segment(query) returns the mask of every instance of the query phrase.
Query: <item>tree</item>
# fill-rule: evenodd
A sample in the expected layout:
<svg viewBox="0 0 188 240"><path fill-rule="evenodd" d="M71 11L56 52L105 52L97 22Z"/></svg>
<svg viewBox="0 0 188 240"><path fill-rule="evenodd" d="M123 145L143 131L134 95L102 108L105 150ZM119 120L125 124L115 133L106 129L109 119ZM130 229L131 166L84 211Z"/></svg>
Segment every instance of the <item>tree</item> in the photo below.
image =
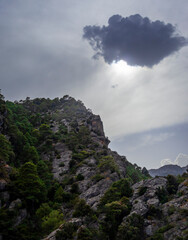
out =
<svg viewBox="0 0 188 240"><path fill-rule="evenodd" d="M59 225L63 223L63 213L59 213L61 212L57 210L52 210L49 214L49 215L44 217L43 220L42 224L42 228L45 234L47 234L55 229L59 227Z"/></svg>
<svg viewBox="0 0 188 240"><path fill-rule="evenodd" d="M39 177L37 171L36 165L31 162L26 162L20 169L20 171L17 182L17 187L20 194L23 199L25 199L25 200L29 207L30 205L33 207L34 207L41 202L45 200L46 196L46 190L45 186L43 182Z"/></svg>
<svg viewBox="0 0 188 240"><path fill-rule="evenodd" d="M26 144L23 149L22 158L23 158L23 162L28 162L28 161L32 162L36 164L39 160L39 156L37 151L35 147L33 146L28 145L30 144Z"/></svg>
<svg viewBox="0 0 188 240"><path fill-rule="evenodd" d="M49 215L52 210L48 204L49 203L44 203L42 204L41 204L39 208L38 208L36 212L36 216L40 219L44 218L45 216Z"/></svg>
<svg viewBox="0 0 188 240"><path fill-rule="evenodd" d="M141 240L145 239L144 228L144 221L143 217L134 213L126 219L126 222L123 222L119 227L118 232L117 239L124 240Z"/></svg>
<svg viewBox="0 0 188 240"><path fill-rule="evenodd" d="M12 149L11 144L6 138L3 134L0 134L0 161L3 161L10 162L8 161L14 158L14 153Z"/></svg>
<svg viewBox="0 0 188 240"><path fill-rule="evenodd" d="M59 203L62 203L63 201L63 197L64 191L62 187L60 186L55 193L54 200Z"/></svg>
<svg viewBox="0 0 188 240"><path fill-rule="evenodd" d="M125 196L126 197L131 197L133 191L130 185L130 182L125 178L126 179L121 179L113 183L110 187L105 193L101 199L100 202L100 206L104 206L105 204L120 200L121 198Z"/></svg>
<svg viewBox="0 0 188 240"><path fill-rule="evenodd" d="M48 187L46 188L50 187L51 183L52 183L53 175L50 171L48 166L44 161L40 160L37 164L37 171L40 178L45 184Z"/></svg>
<svg viewBox="0 0 188 240"><path fill-rule="evenodd" d="M40 138L42 141L48 139L46 138L50 138L52 134L52 132L49 125L47 124L42 124L39 129L40 133Z"/></svg>
<svg viewBox="0 0 188 240"><path fill-rule="evenodd" d="M175 194L177 191L178 187L178 183L176 177L172 175L168 175L167 178L167 190L169 193L170 194Z"/></svg>

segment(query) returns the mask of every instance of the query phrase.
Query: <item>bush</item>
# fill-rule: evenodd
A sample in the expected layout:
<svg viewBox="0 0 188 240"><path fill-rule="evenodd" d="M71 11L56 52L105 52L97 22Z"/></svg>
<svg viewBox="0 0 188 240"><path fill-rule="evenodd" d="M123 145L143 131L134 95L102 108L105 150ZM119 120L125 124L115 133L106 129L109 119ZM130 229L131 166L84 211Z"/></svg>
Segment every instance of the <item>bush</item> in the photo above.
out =
<svg viewBox="0 0 188 240"><path fill-rule="evenodd" d="M11 144L6 138L3 134L0 134L0 161L4 161L9 163L10 160L10 163L12 159L13 161L14 157L14 152L13 152Z"/></svg>
<svg viewBox="0 0 188 240"><path fill-rule="evenodd" d="M141 240L145 239L144 228L144 221L143 217L134 213L129 217L127 218L126 222L120 225L118 230L117 239L120 240Z"/></svg>
<svg viewBox="0 0 188 240"><path fill-rule="evenodd" d="M156 191L156 195L157 195L160 202L160 203L164 204L164 203L168 202L168 193L163 186L162 188L160 187L158 187Z"/></svg>
<svg viewBox="0 0 188 240"><path fill-rule="evenodd" d="M73 169L76 165L77 164L75 160L71 159L73 160L70 160L69 164L69 168L72 169Z"/></svg>
<svg viewBox="0 0 188 240"><path fill-rule="evenodd" d="M131 197L133 192L133 191L128 180L126 179L122 179L113 183L110 188L106 191L104 195L101 199L100 204L100 206L104 206L106 204L111 202L120 200L121 198L125 196L126 197Z"/></svg>
<svg viewBox="0 0 188 240"><path fill-rule="evenodd" d="M156 233L147 240L164 240L163 234L159 233Z"/></svg>
<svg viewBox="0 0 188 240"><path fill-rule="evenodd" d="M81 199L76 205L74 209L73 216L74 217L81 217L91 215L93 212L90 206L86 204L85 200L83 199Z"/></svg>
<svg viewBox="0 0 188 240"><path fill-rule="evenodd" d="M124 216L128 215L130 212L131 206L128 198L124 197L119 201L116 201L109 203L106 204L104 208L104 212L106 213L106 216L102 224L102 228L104 233L109 236L109 239L115 239L116 234L118 229L118 227L122 220Z"/></svg>
<svg viewBox="0 0 188 240"><path fill-rule="evenodd" d="M98 168L103 172L107 170L110 170L112 173L115 172L119 173L119 169L112 156L106 156L102 158L99 161Z"/></svg>
<svg viewBox="0 0 188 240"><path fill-rule="evenodd" d="M78 174L76 177L77 182L78 181L80 181L84 180L84 176L82 174Z"/></svg>
<svg viewBox="0 0 188 240"><path fill-rule="evenodd" d="M64 167L65 165L62 161L59 165L59 167Z"/></svg>
<svg viewBox="0 0 188 240"><path fill-rule="evenodd" d="M152 205L150 206L149 207L146 217L150 219L150 218L154 218L161 219L162 215L162 211L158 208L157 208Z"/></svg>
<svg viewBox="0 0 188 240"><path fill-rule="evenodd" d="M178 183L176 177L175 177L172 175L168 175L167 178L167 190L169 194L175 194L177 191L178 187Z"/></svg>
<svg viewBox="0 0 188 240"><path fill-rule="evenodd" d="M59 203L62 203L63 202L63 198L64 192L63 188L60 186L56 191L54 196L54 200Z"/></svg>
<svg viewBox="0 0 188 240"><path fill-rule="evenodd" d="M78 194L79 192L79 187L77 183L73 183L71 187L71 193L73 193Z"/></svg>
<svg viewBox="0 0 188 240"><path fill-rule="evenodd" d="M92 178L90 178L96 182L99 182L100 180L104 179L104 176L100 175L102 174L97 173L96 175L92 176Z"/></svg>
<svg viewBox="0 0 188 240"><path fill-rule="evenodd" d="M168 224L164 226L157 230L158 233L163 233L174 227L172 224Z"/></svg>
<svg viewBox="0 0 188 240"><path fill-rule="evenodd" d="M79 162L85 159L90 156L90 153L86 151L82 150L84 151L80 151L79 153L73 153L72 158L73 159Z"/></svg>
<svg viewBox="0 0 188 240"><path fill-rule="evenodd" d="M21 197L25 199L28 204L28 206L31 210L31 207L34 207L35 204L44 201L46 197L46 188L43 182L39 177L37 171L36 165L30 162L26 162L20 169L20 172L18 178L18 179L15 184L15 185L19 192Z"/></svg>
<svg viewBox="0 0 188 240"><path fill-rule="evenodd" d="M48 204L49 203L45 203L41 204L41 206L37 209L36 214L36 216L40 219L41 219L46 216L49 215L52 210Z"/></svg>
<svg viewBox="0 0 188 240"><path fill-rule="evenodd" d="M56 210L52 210L49 214L49 215L44 217L42 220L42 229L45 235L46 234L47 234L59 227L59 225L63 223L63 214L59 212L61 211Z"/></svg>
<svg viewBox="0 0 188 240"><path fill-rule="evenodd" d="M81 227L78 232L77 239L78 240L93 240L93 235L91 231L87 228L85 227Z"/></svg>
<svg viewBox="0 0 188 240"><path fill-rule="evenodd" d="M143 186L139 188L139 193L138 191L139 196L140 196L144 195L147 190L147 189L148 188Z"/></svg>
<svg viewBox="0 0 188 240"><path fill-rule="evenodd" d="M56 233L56 240L62 240L73 239L74 234L77 229L77 226L76 228L75 224L67 222L67 223L64 224L62 229Z"/></svg>

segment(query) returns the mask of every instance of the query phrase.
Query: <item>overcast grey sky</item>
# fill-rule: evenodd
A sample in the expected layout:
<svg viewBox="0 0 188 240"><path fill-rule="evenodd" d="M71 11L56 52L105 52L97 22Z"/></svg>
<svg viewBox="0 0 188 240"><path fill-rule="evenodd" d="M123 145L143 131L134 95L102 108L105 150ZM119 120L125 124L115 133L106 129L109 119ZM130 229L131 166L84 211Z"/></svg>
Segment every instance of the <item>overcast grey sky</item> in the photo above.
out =
<svg viewBox="0 0 188 240"><path fill-rule="evenodd" d="M0 0L0 87L6 99L15 100L24 99L28 96L33 97L46 97L55 98L68 94L83 101L87 108L91 108L94 113L100 115L103 121L106 134L111 140L111 148L118 151L127 157L129 161L137 163L148 168L159 167L162 160L174 162L178 155L182 165L187 161L188 149L188 93L188 47L184 46L188 37L188 0L182 0L115 0L98 0L94 1L83 0ZM93 39L101 41L94 51L88 41ZM97 60L92 57L98 52L102 55ZM83 39L84 29L85 28L85 39ZM123 19L120 27L120 18ZM98 26L97 32L94 26ZM112 61L122 60L116 63Z"/></svg>

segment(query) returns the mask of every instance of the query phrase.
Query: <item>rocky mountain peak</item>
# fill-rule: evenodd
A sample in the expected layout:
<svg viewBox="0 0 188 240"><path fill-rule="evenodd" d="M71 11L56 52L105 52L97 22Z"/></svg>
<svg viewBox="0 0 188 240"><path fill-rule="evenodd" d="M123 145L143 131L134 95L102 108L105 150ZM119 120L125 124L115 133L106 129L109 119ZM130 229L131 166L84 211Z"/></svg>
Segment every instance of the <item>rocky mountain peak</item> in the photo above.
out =
<svg viewBox="0 0 188 240"><path fill-rule="evenodd" d="M0 101L0 107L4 112L2 122L5 127L1 128L0 141L0 195L1 199L0 210L1 239L44 239L59 240L63 239L92 240L105 240L126 239L134 240L175 239L179 237L184 240L186 236L187 190L187 174L177 178L173 176L151 178L145 168L142 169L136 165L131 164L127 159L108 147L109 141L105 134L100 116L93 114L91 110L87 109L82 102L67 95L62 98L49 99L41 98L32 99L28 98L20 102Z"/></svg>

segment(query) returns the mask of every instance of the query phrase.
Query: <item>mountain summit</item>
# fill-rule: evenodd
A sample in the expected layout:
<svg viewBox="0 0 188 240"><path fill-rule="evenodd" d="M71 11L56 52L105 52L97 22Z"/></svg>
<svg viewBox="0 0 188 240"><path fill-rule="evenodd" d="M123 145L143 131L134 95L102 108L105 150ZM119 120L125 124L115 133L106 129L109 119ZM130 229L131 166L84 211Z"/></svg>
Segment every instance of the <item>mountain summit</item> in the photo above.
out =
<svg viewBox="0 0 188 240"><path fill-rule="evenodd" d="M173 176L152 179L145 168L142 169L131 164L126 158L108 148L109 141L104 133L103 124L99 116L94 114L80 102L67 95L62 98L48 99L43 98L29 99L17 102L4 101L4 97L0 94L0 186L1 206L0 213L1 239L51 239L103 240L126 239L130 240L143 239L174 239L179 236L186 237L187 189L187 174L178 179Z"/></svg>

